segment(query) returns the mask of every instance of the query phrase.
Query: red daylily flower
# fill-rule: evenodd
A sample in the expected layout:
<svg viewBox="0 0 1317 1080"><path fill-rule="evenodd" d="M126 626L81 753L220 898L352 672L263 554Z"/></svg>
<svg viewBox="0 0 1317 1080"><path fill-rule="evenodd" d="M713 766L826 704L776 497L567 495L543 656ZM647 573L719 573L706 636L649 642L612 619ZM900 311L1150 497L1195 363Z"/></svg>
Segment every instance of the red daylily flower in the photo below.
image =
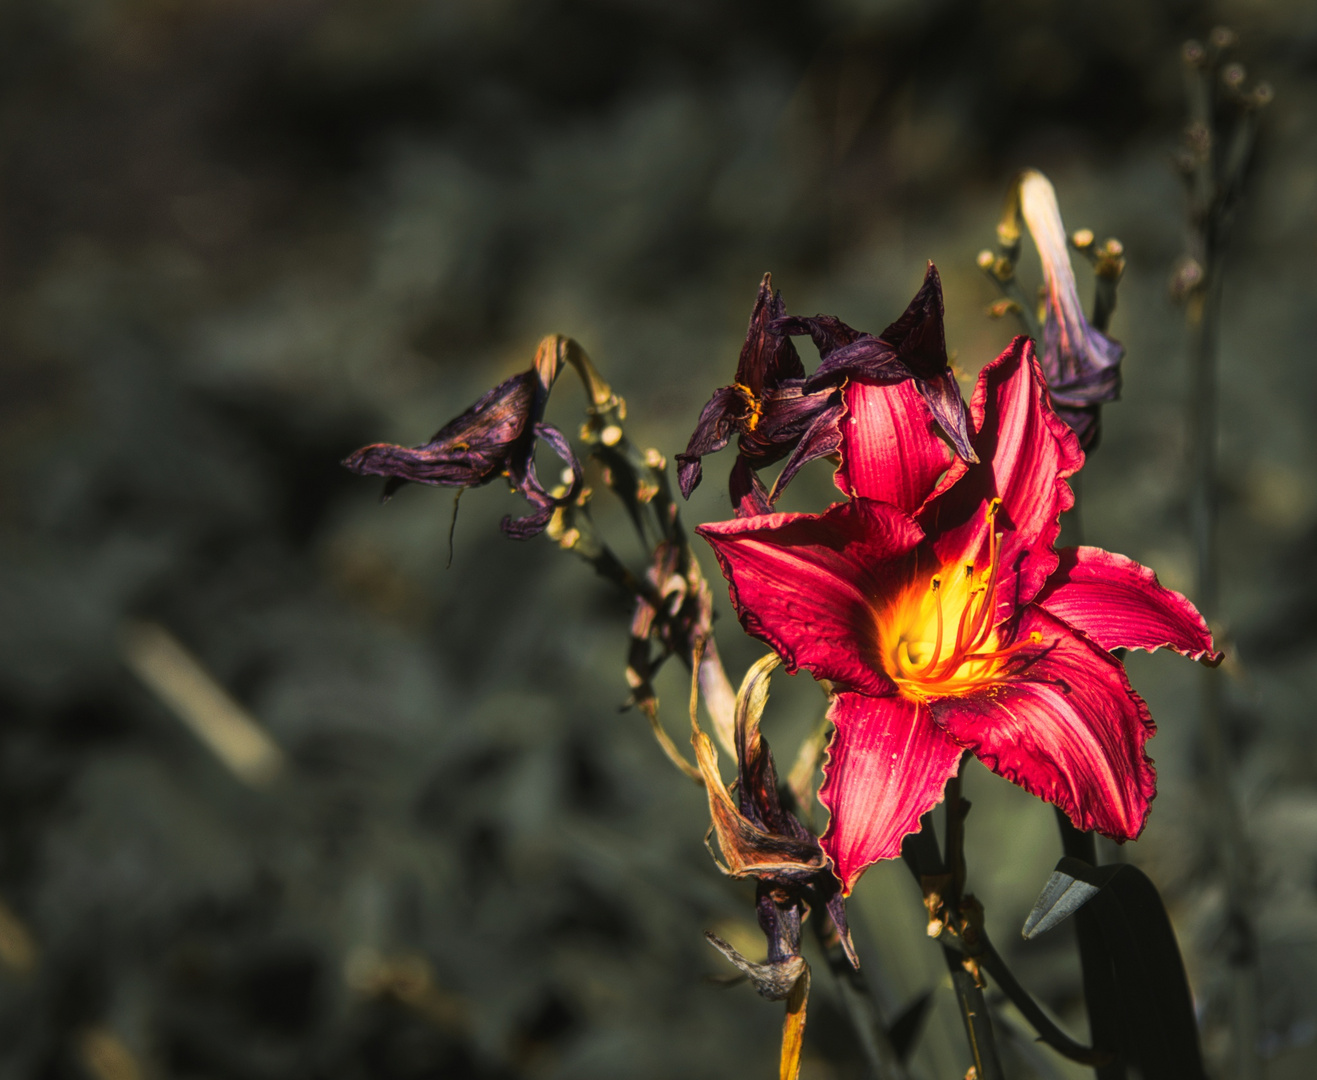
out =
<svg viewBox="0 0 1317 1080"><path fill-rule="evenodd" d="M901 840L938 801L964 750L971 750L992 770L1064 810L1075 824L1124 841L1141 833L1155 790L1155 772L1143 748L1155 725L1110 649L1168 647L1208 663L1220 662L1204 620L1184 597L1160 585L1152 572L1127 558L1087 546L1055 551L1060 514L1074 503L1067 480L1084 462L1075 434L1053 412L1031 340L1020 337L981 373L970 407L977 464L958 459L936 435L933 414L911 381L884 386L853 379L844 390L847 409L836 484L851 498L820 515L779 513L704 525L698 530L714 547L743 627L779 652L790 671L803 667L836 687L831 713L835 728L820 799L832 814L822 842L848 892L867 865L899 854Z"/></svg>

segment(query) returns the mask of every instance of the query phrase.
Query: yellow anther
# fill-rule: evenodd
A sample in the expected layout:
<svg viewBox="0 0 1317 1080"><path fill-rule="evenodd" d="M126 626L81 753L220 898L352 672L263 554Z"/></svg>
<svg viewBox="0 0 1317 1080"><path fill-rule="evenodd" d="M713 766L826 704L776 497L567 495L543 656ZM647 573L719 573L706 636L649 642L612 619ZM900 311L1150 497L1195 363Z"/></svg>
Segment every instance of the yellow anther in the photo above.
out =
<svg viewBox="0 0 1317 1080"><path fill-rule="evenodd" d="M763 410L763 404L750 388L743 384L737 383L733 385L742 395L749 411L745 419L748 432L755 432L762 416Z"/></svg>

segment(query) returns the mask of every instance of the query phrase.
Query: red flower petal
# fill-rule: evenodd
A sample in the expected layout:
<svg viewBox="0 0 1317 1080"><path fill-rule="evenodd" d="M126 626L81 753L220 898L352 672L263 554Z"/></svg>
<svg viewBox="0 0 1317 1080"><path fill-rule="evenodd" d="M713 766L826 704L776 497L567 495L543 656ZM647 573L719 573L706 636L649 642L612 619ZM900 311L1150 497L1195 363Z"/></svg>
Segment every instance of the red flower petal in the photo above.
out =
<svg viewBox="0 0 1317 1080"><path fill-rule="evenodd" d="M1222 655L1214 650L1211 633L1198 611L1186 597L1161 585L1153 571L1129 558L1097 548L1086 546L1061 550L1059 570L1046 582L1035 603L1093 640L1104 649L1135 648L1151 651L1166 646L1187 656L1214 664L1220 661Z"/></svg>
<svg viewBox="0 0 1317 1080"><path fill-rule="evenodd" d="M974 751L989 769L1063 809L1080 829L1096 829L1116 839L1134 839L1142 830L1155 789L1155 772L1143 746L1156 729L1144 703L1129 685L1121 663L1035 605L1022 611L1017 641L1035 632L1042 634L1037 656L981 693L930 701L933 717L953 738Z"/></svg>
<svg viewBox="0 0 1317 1080"><path fill-rule="evenodd" d="M953 456L949 447L935 435L933 415L913 380L909 379L888 386L856 381L849 382L844 392L847 414L842 421L842 463L835 473L835 483L846 494L885 501L912 513L920 507L948 467Z"/></svg>
<svg viewBox="0 0 1317 1080"><path fill-rule="evenodd" d="M1031 340L1018 336L1004 353L982 370L971 403L979 465L967 465L958 458L918 517L933 540L935 552L943 565L973 561L982 569L988 546L987 506L994 496L1002 501L993 528L1003 533L1000 554L1001 568L994 625L1000 623L1031 602L1059 562L1053 546L1059 531L1059 514L1073 505L1073 495L1065 479L1080 468L1084 459L1075 435L1054 413Z"/></svg>
<svg viewBox="0 0 1317 1080"><path fill-rule="evenodd" d="M821 842L832 861L847 894L868 864L899 855L902 838L919 828L919 817L941 801L945 783L957 770L962 748L931 720L927 707L901 696L877 697L846 693L836 695L829 715L836 727L818 796L832 815Z"/></svg>
<svg viewBox="0 0 1317 1080"><path fill-rule="evenodd" d="M697 530L713 547L731 589L732 601L747 632L767 643L782 656L790 672L803 665L820 678L834 679L847 687L874 694L891 693L892 685L877 667L874 604L906 580L908 556L924 534L909 516L886 504L862 500L836 506L822 516L780 513L702 525Z"/></svg>

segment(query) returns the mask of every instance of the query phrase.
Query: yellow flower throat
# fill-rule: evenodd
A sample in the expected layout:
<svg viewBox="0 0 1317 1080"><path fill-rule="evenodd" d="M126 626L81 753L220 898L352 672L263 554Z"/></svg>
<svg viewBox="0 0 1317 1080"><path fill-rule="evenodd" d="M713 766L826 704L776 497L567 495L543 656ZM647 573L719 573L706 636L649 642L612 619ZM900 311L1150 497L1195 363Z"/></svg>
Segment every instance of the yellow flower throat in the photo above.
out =
<svg viewBox="0 0 1317 1080"><path fill-rule="evenodd" d="M965 695L999 679L1004 660L1026 646L1041 641L1041 634L1033 633L1029 638L1002 649L993 621L999 570L1001 534L993 526L1001 500L993 499L986 508L989 550L987 568L976 574L972 563L946 565L926 579L921 576L904 588L895 600L876 613L880 664L906 697L921 701L937 697Z"/></svg>

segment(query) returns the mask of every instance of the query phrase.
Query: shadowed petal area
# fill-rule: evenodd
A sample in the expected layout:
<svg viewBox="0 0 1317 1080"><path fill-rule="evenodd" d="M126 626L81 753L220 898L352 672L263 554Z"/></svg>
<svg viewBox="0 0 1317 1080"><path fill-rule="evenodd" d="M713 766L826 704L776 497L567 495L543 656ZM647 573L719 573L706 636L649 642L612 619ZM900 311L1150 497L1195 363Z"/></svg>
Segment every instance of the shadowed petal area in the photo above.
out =
<svg viewBox="0 0 1317 1080"><path fill-rule="evenodd" d="M868 864L899 855L902 838L919 828L919 817L941 801L945 783L957 770L962 748L931 720L927 706L898 695L878 698L844 692L836 696L829 715L835 726L819 798L832 815L821 842L832 861L847 893Z"/></svg>
<svg viewBox="0 0 1317 1080"><path fill-rule="evenodd" d="M1211 664L1219 663L1222 655L1214 650L1211 633L1198 611L1186 597L1161 585L1152 570L1124 556L1093 547L1064 548L1060 553L1060 566L1038 595L1036 604L1089 637L1104 649L1135 648L1153 651L1163 646Z"/></svg>
<svg viewBox="0 0 1317 1080"><path fill-rule="evenodd" d="M730 586L732 602L746 631L770 645L784 660L790 672L804 666L817 675L870 694L891 693L892 683L878 670L874 605L905 581L910 569L906 557L924 536L911 517L886 504L860 499L834 507L822 516L780 513L702 525L697 530L712 546Z"/></svg>
<svg viewBox="0 0 1317 1080"><path fill-rule="evenodd" d="M1059 514L1073 506L1073 495L1065 479L1081 468L1084 458L1074 434L1053 412L1031 340L1021 335L981 372L971 403L979 465L968 465L957 459L920 515L921 524L933 535L936 554L943 565L971 561L983 568L989 528L1001 531L1000 558L1001 569L994 625L1006 620L1020 607L1032 601L1059 562L1053 546L1059 531ZM988 523L988 505L994 497L1002 501L993 526Z"/></svg>
<svg viewBox="0 0 1317 1080"><path fill-rule="evenodd" d="M1133 839L1141 833L1155 790L1155 771L1143 748L1155 728L1144 702L1132 689L1119 662L1034 605L1022 612L1016 639L1025 640L1032 632L1041 635L1041 642L1018 655L1034 657L985 692L933 700L929 705L934 718L955 740L972 750L991 770L1064 810L1079 829L1096 829L1115 839Z"/></svg>
<svg viewBox="0 0 1317 1080"><path fill-rule="evenodd" d="M842 463L835 473L835 483L845 494L885 501L913 514L924 502L953 458L949 447L934 433L933 416L913 380L906 380L890 386L857 381L850 382L843 393L848 412L842 423Z"/></svg>

